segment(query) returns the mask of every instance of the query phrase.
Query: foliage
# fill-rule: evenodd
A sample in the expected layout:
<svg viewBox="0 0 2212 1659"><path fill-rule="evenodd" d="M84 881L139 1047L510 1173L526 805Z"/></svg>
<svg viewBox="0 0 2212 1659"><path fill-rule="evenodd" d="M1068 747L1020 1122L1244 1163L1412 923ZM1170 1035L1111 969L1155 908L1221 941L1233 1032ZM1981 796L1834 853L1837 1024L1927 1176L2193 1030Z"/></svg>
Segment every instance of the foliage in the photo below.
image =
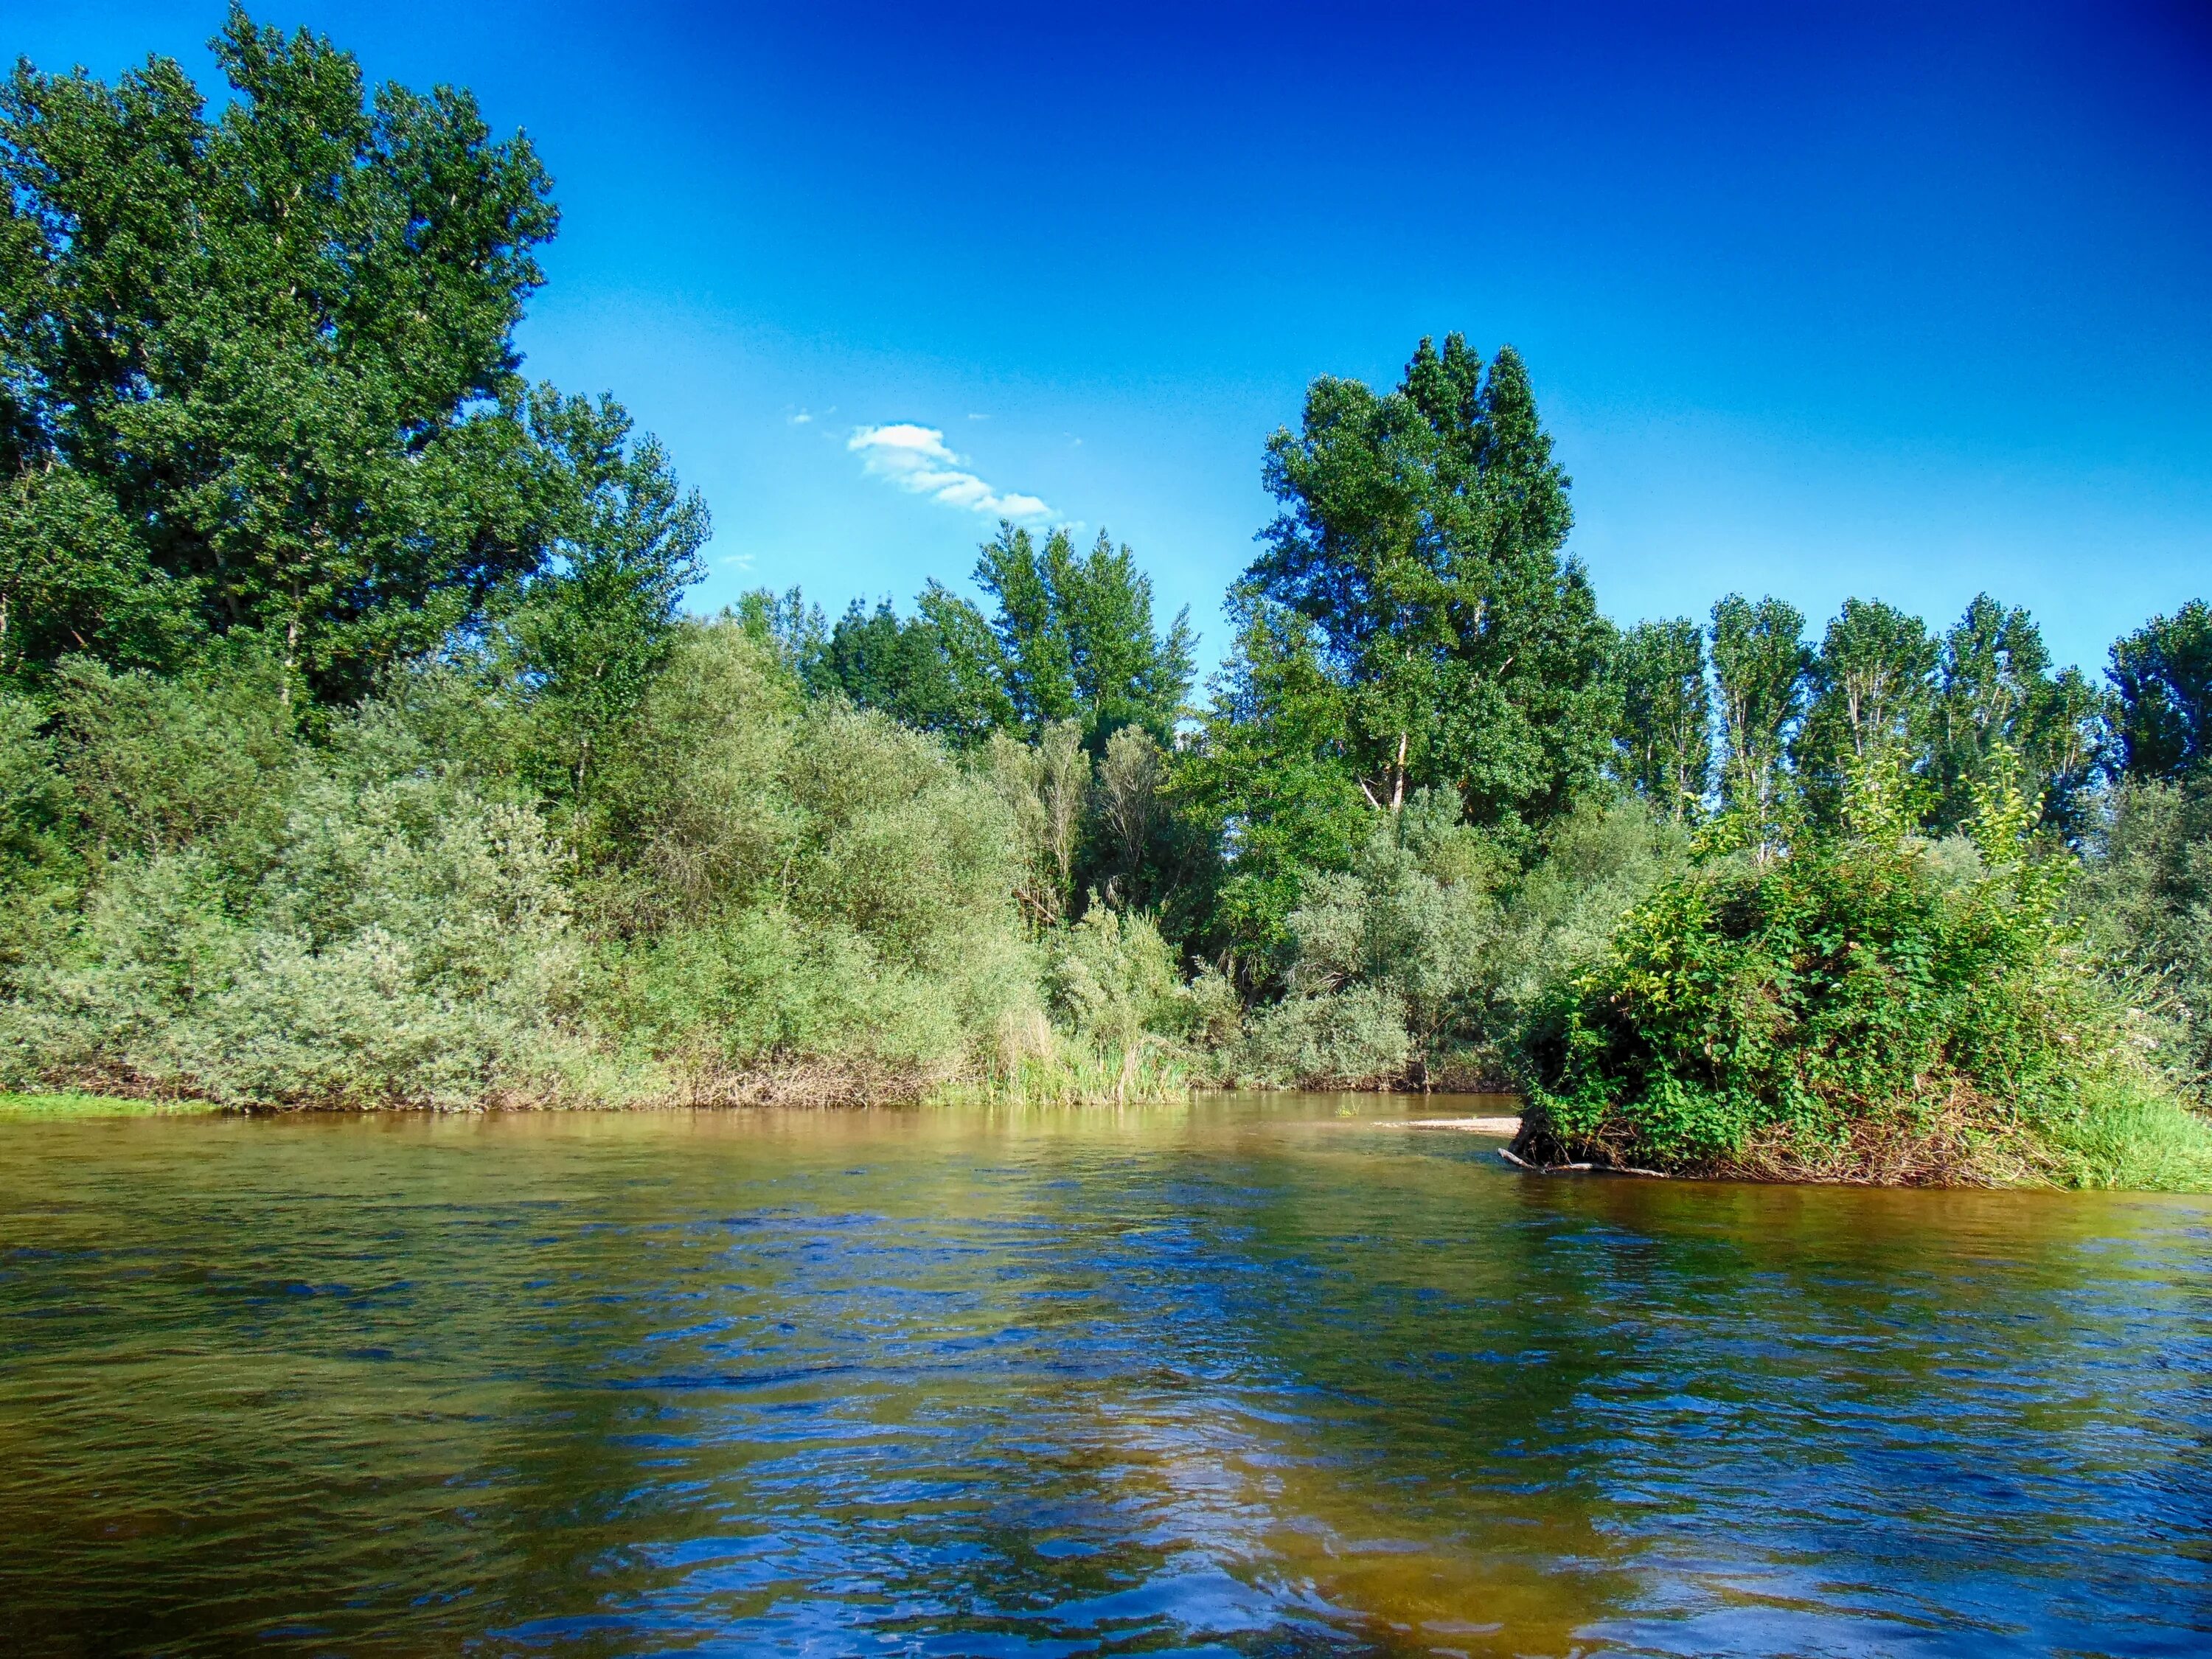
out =
<svg viewBox="0 0 2212 1659"><path fill-rule="evenodd" d="M2076 914L2119 971L2124 988L2157 1017L2156 1037L2162 1059L2199 1092L2212 1086L2212 793L2201 785L2185 787L2155 781L2126 785L2114 794L2094 838L2083 879L2075 895Z"/></svg>
<svg viewBox="0 0 2212 1659"><path fill-rule="evenodd" d="M1977 596L1942 641L1928 775L1936 793L1930 825L1938 834L1957 830L1972 818L1975 789L1986 784L2003 750L2016 752L2028 775L2042 782L2045 825L2073 838L2086 827L2082 804L2098 756L2099 728L2107 712L2106 700L2070 665L2053 675L2039 630L2024 609L2006 609L1984 593Z"/></svg>
<svg viewBox="0 0 2212 1659"><path fill-rule="evenodd" d="M76 833L94 860L129 853L152 854L180 848L210 834L248 838L267 832L269 814L283 811L281 777L294 759L293 718L283 702L282 670L258 650L232 662L167 678L135 669L116 673L88 658L65 658L58 662L50 688L55 752L65 777Z"/></svg>
<svg viewBox="0 0 2212 1659"><path fill-rule="evenodd" d="M1074 902L1079 840L1093 779L1092 760L1081 744L1081 727L1073 720L1047 725L1036 744L1024 744L1004 732L995 734L990 753L990 776L1011 812L1020 855L1014 894L1034 927L1043 929L1068 918Z"/></svg>
<svg viewBox="0 0 2212 1659"><path fill-rule="evenodd" d="M632 452L620 409L524 388L512 337L557 220L546 178L526 139L495 142L468 93L365 87L356 59L306 31L288 38L233 9L212 48L234 94L214 119L178 64L158 57L112 84L18 67L0 106L0 674L35 684L72 654L120 669L189 669L213 638L260 639L290 701L295 680L331 705L356 703L394 665L474 634L505 608L530 641L534 671L569 713L571 749L634 682L632 635L689 580L705 520L648 440Z"/></svg>
<svg viewBox="0 0 2212 1659"><path fill-rule="evenodd" d="M1672 1169L1966 1179L2007 1149L2032 1164L2050 1126L2078 1121L2099 1082L2130 1067L2123 1013L2084 963L2057 908L2066 866L2026 839L2038 809L2007 777L1984 788L1973 826L1984 868L1972 881L1946 880L1883 790L1896 770L1867 766L1848 785L1844 832L1804 837L1784 855L1760 863L1723 859L1663 887L1626 918L1606 954L1550 999L1532 1036L1528 1151Z"/></svg>
<svg viewBox="0 0 2212 1659"><path fill-rule="evenodd" d="M1192 681L1196 641L1185 611L1161 634L1155 625L1152 584L1127 546L1116 547L1103 531L1088 554L1079 555L1066 530L1054 530L1041 543L1026 530L1006 522L981 550L973 580L995 606L994 617L933 581L918 599L915 616L902 619L886 599L870 612L855 600L831 631L810 620L795 592L780 602L757 595L754 609L779 635L803 683L964 744L987 742L995 732L1036 739L1049 727L1073 720L1090 749L1100 751L1114 732L1133 724L1163 738L1172 731Z"/></svg>
<svg viewBox="0 0 2212 1659"><path fill-rule="evenodd" d="M2112 647L2111 672L2119 705L2115 723L2119 768L2127 778L2138 781L2203 777L2212 763L2212 609L2199 599L2185 605L2172 617L2160 616Z"/></svg>
<svg viewBox="0 0 2212 1659"><path fill-rule="evenodd" d="M15 525L8 664L51 662L75 640L123 662L169 662L180 639L245 628L277 641L283 662L331 695L359 694L379 664L434 643L497 583L531 570L536 557L516 484L530 471L514 408L511 331L542 275L533 252L556 224L545 176L526 140L494 143L471 97L444 88L425 98L392 85L367 96L356 60L307 33L288 39L234 10L213 48L234 95L214 120L176 63L155 58L113 84L19 68L0 100L0 172L10 202L0 241L0 467L11 481Z"/></svg>
<svg viewBox="0 0 2212 1659"><path fill-rule="evenodd" d="M1278 982L1291 949L1288 921L1311 874L1346 870L1369 833L1370 815L1345 750L1336 688L1322 665L1311 626L1288 609L1241 589L1231 595L1239 629L1232 653L1214 682L1210 708L1197 734L1179 756L1170 781L1170 800L1187 823L1202 826L1216 841L1221 860L1212 904L1212 933L1235 979L1249 989Z"/></svg>
<svg viewBox="0 0 2212 1659"><path fill-rule="evenodd" d="M848 1055L932 1074L957 1073L1004 1016L1035 1004L1035 971L1014 907L1013 822L991 784L963 770L939 742L871 712L805 700L772 651L738 622L684 625L635 722L608 760L599 849L604 869L592 890L598 930L608 936L592 978L604 1024L653 1057L717 1065Z"/></svg>
<svg viewBox="0 0 2212 1659"><path fill-rule="evenodd" d="M1692 618L1638 623L1621 636L1613 667L1620 706L1618 769L1624 781L1675 822L1694 822L1702 817L1712 784L1711 709L1702 630Z"/></svg>
<svg viewBox="0 0 2212 1659"><path fill-rule="evenodd" d="M1813 659L1802 642L1803 617L1781 599L1764 598L1755 606L1735 593L1717 601L1711 611L1711 653L1724 744L1720 790L1724 805L1752 828L1752 841L1762 840L1785 799L1787 782L1782 769L1802 708Z"/></svg>
<svg viewBox="0 0 2212 1659"><path fill-rule="evenodd" d="M1565 476L1553 459L1523 364L1508 347L1486 373L1461 336L1451 335L1441 353L1423 339L1397 391L1380 396L1361 382L1322 377L1309 386L1300 432L1280 431L1269 441L1264 479L1283 508L1244 580L1251 594L1308 622L1342 758L1370 804L1395 811L1418 786L1454 790L1469 822L1515 833L1548 823L1597 781L1610 744L1610 635L1579 562L1561 551L1571 521Z"/></svg>
<svg viewBox="0 0 2212 1659"><path fill-rule="evenodd" d="M20 975L17 997L0 1008L0 1073L9 1083L79 1082L229 1101L325 1104L474 1104L489 1098L554 1095L568 1051L562 1016L572 963L567 898L538 823L525 808L487 805L435 781L396 780L362 788L313 773L301 781L258 880L237 895L238 876L207 843L127 854L106 873L58 951Z"/></svg>
<svg viewBox="0 0 2212 1659"><path fill-rule="evenodd" d="M684 492L656 440L633 442L630 418L611 398L563 398L543 387L529 398L530 431L543 453L553 459L541 502L543 544L550 579L530 583L502 610L495 641L532 717L532 757L544 793L579 811L586 806L595 759L637 706L667 649L684 589L702 574L698 553L708 533L708 514L697 494Z"/></svg>
<svg viewBox="0 0 2212 1659"><path fill-rule="evenodd" d="M1380 819L1348 872L1316 876L1287 923L1291 945L1283 1001L1260 1012L1228 1069L1249 1079L1282 1083L1447 1076L1498 1078L1532 1006L1556 982L1603 949L1619 917L1682 862L1686 848L1680 830L1633 799L1589 803L1553 827L1535 862L1524 870L1494 836L1458 823L1448 799L1419 790L1399 816Z"/></svg>
<svg viewBox="0 0 2212 1659"><path fill-rule="evenodd" d="M1921 758L1929 748L1934 697L1933 678L1939 649L1923 621L1881 602L1847 599L1809 664L1808 708L1793 746L1797 776L1813 811L1830 823L1843 809L1850 771L1878 753L1898 757L1917 797L1924 798L1930 786Z"/></svg>

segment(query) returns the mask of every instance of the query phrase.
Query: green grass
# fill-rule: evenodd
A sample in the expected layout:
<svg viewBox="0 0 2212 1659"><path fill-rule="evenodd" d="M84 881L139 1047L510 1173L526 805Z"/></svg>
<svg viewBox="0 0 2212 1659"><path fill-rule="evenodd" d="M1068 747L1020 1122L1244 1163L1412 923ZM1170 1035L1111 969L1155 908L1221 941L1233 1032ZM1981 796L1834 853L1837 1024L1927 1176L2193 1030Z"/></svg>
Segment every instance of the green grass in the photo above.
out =
<svg viewBox="0 0 2212 1659"><path fill-rule="evenodd" d="M2079 1116L2037 1126L2055 1178L2062 1185L2090 1188L2192 1192L2212 1191L2212 1119L2190 1109L2171 1093L2125 1077L2099 1080Z"/></svg>
<svg viewBox="0 0 2212 1659"><path fill-rule="evenodd" d="M197 1100L151 1100L77 1093L21 1094L0 1092L0 1120L153 1116L202 1114L222 1109L213 1103Z"/></svg>

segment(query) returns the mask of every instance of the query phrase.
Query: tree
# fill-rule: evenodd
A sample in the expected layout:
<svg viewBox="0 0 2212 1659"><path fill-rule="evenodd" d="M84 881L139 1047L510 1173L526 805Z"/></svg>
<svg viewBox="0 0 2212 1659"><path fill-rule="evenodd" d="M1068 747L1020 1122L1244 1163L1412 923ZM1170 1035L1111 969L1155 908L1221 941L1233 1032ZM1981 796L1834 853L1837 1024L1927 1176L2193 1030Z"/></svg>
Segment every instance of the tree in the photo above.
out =
<svg viewBox="0 0 2212 1659"><path fill-rule="evenodd" d="M1196 642L1184 611L1162 635L1155 626L1151 580L1137 568L1132 552L1102 533L1088 555L1078 556L1066 530L1054 530L1041 544L1026 530L1002 522L999 534L983 546L975 574L975 585L995 603L995 617L933 581L919 596L915 617L902 619L885 599L871 614L856 600L808 661L807 683L965 744L981 742L1002 729L1036 738L1054 723L1073 720L1092 753L1102 753L1113 732L1136 724L1164 739L1171 734L1190 688Z"/></svg>
<svg viewBox="0 0 2212 1659"><path fill-rule="evenodd" d="M542 758L551 769L547 793L586 806L594 759L611 732L630 717L666 653L684 589L700 575L699 551L709 532L708 513L696 492L684 491L657 440L634 441L631 418L611 398L565 398L548 387L533 392L527 408L534 454L540 459L538 538L550 557L550 569L526 586L504 618L505 647L526 690Z"/></svg>
<svg viewBox="0 0 2212 1659"><path fill-rule="evenodd" d="M1880 601L1849 599L1828 627L1810 666L1807 715L1793 746L1799 777L1814 809L1831 822L1841 809L1848 775L1878 754L1906 766L1917 787L1926 785L1933 725L1934 673L1940 648L1922 620Z"/></svg>
<svg viewBox="0 0 2212 1659"><path fill-rule="evenodd" d="M1431 784L1455 792L1470 822L1513 833L1548 823L1597 781L1611 744L1607 665L1612 641L1580 563L1561 551L1572 521L1565 474L1553 460L1522 363L1507 347L1486 374L1462 337L1451 335L1440 353L1425 338L1395 392L1380 396L1358 381L1321 377L1308 390L1300 432L1279 431L1268 444L1264 480L1284 509L1263 536L1267 549L1246 573L1253 593L1300 617L1314 629L1321 664L1341 691L1342 739L1358 786L1376 809L1399 810L1412 788Z"/></svg>
<svg viewBox="0 0 2212 1659"><path fill-rule="evenodd" d="M2032 787L2040 788L2045 823L2072 835L2080 830L2078 798L2089 781L2104 701L2075 668L2051 672L2049 653L2032 617L2021 608L2008 609L1981 593L1944 636L1936 672L1932 781L1938 793L1929 826L1941 833L1955 833L1972 819L1978 790L1990 785L2005 748L2017 755Z"/></svg>
<svg viewBox="0 0 2212 1659"><path fill-rule="evenodd" d="M1620 696L1620 763L1625 780L1658 810L1679 823L1698 817L1711 787L1711 697L1706 678L1703 631L1692 618L1683 617L1638 624L1622 637L1613 667Z"/></svg>
<svg viewBox="0 0 2212 1659"><path fill-rule="evenodd" d="M1783 764L1802 704L1812 659L1802 641L1803 615L1785 602L1769 596L1754 605L1733 593L1716 603L1711 613L1711 652L1724 743L1720 783L1723 802L1761 826L1771 821L1785 782Z"/></svg>
<svg viewBox="0 0 2212 1659"><path fill-rule="evenodd" d="M1202 725L1171 768L1168 790L1175 808L1216 843L1221 861L1212 917L1217 944L1248 987L1273 980L1288 965L1291 941L1286 925L1313 874L1348 870L1372 819L1346 744L1345 690L1323 665L1315 629L1303 617L1240 586L1230 599L1237 635L1229 659L1213 681L1211 704Z"/></svg>
<svg viewBox="0 0 2212 1659"><path fill-rule="evenodd" d="M270 638L287 672L330 700L357 696L384 665L480 616L491 593L539 567L544 550L532 537L527 433L511 331L543 276L533 253L556 224L546 176L525 138L495 143L471 96L443 87L425 96L388 84L368 97L355 59L305 31L288 39L234 8L213 48L234 95L214 120L178 64L157 58L112 84L18 68L0 104L0 662L19 673L42 672L64 650L93 650L119 664L173 662L195 637L248 629Z"/></svg>
<svg viewBox="0 0 2212 1659"><path fill-rule="evenodd" d="M2120 770L2130 780L2179 780L2204 775L2212 759L2212 610L2202 599L2187 602L2172 617L2160 616L2112 645L2109 675L2119 699L2115 735Z"/></svg>
<svg viewBox="0 0 2212 1659"><path fill-rule="evenodd" d="M1019 722L1034 734L1053 721L1078 719L1094 750L1121 726L1141 723L1163 736L1171 730L1193 677L1195 644L1185 610L1161 636L1154 623L1151 580L1138 570L1127 546L1115 547L1103 530L1088 555L1079 556L1066 529L1054 530L1040 546L1028 531L1003 522L999 535L983 547L973 577L978 587L997 603L993 630L999 646L999 674Z"/></svg>

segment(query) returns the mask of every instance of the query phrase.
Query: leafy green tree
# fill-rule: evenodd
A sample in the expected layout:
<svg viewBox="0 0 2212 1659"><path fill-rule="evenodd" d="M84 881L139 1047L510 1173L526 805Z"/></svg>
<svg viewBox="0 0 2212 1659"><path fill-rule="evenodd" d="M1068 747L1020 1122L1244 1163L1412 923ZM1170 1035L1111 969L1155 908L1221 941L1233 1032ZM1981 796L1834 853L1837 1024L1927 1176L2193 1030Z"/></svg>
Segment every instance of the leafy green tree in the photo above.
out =
<svg viewBox="0 0 2212 1659"><path fill-rule="evenodd" d="M811 691L840 693L860 708L880 710L909 727L939 733L963 747L987 740L992 732L1015 725L1012 704L994 670L998 653L986 623L963 602L933 585L923 595L917 616L901 617L886 598L870 612L856 599L808 658L802 677Z"/></svg>
<svg viewBox="0 0 2212 1659"><path fill-rule="evenodd" d="M1127 546L1115 547L1103 530L1087 555L1078 555L1066 529L1053 531L1040 545L1027 530L1003 523L999 535L983 547L973 578L995 604L1000 677L1019 721L1034 733L1054 720L1079 719L1094 748L1121 726L1141 724L1164 736L1171 728L1192 681L1195 641L1184 611L1162 635L1155 626L1151 579L1138 569Z"/></svg>
<svg viewBox="0 0 2212 1659"><path fill-rule="evenodd" d="M1711 652L1724 743L1720 779L1723 800L1733 811L1764 825L1772 819L1786 784L1784 763L1803 704L1812 659L1802 641L1804 617L1784 601L1768 597L1753 605L1733 593L1716 603L1711 613Z"/></svg>
<svg viewBox="0 0 2212 1659"><path fill-rule="evenodd" d="M234 8L213 46L234 94L215 118L178 64L156 58L112 84L19 67L0 97L0 659L16 673L40 672L66 651L92 651L120 665L171 663L192 636L253 629L272 641L284 668L329 699L356 697L386 663L434 644L542 557L530 534L528 443L510 334L542 275L533 253L556 223L546 177L525 139L494 142L472 97L442 87L426 96L389 84L367 95L356 61L316 36L258 27Z"/></svg>
<svg viewBox="0 0 2212 1659"><path fill-rule="evenodd" d="M1456 334L1439 351L1424 339L1396 392L1379 395L1358 381L1322 377L1309 387L1300 432L1280 431L1269 441L1264 479L1284 509L1263 537L1267 548L1246 574L1254 593L1300 617L1314 629L1320 664L1340 690L1340 739L1358 786L1377 809L1399 810L1411 790L1429 784L1456 792L1470 822L1513 833L1551 822L1597 781L1610 750L1609 627L1597 612L1583 568L1561 550L1572 522L1565 475L1553 460L1522 363L1507 347L1487 372Z"/></svg>
<svg viewBox="0 0 2212 1659"><path fill-rule="evenodd" d="M2104 700L2075 668L2051 672L2049 652L2033 620L2023 608L2007 609L1982 593L1944 636L1937 667L1933 738L1933 782L1938 793L1929 826L1942 833L1957 832L1973 817L1977 790L1988 786L2002 747L2014 751L2043 798L2045 823L2071 835L2081 829L2081 799L2097 757L2097 728L2104 712Z"/></svg>
<svg viewBox="0 0 2212 1659"><path fill-rule="evenodd" d="M1828 627L1809 670L1809 704L1793 749L1801 782L1814 810L1831 821L1841 809L1850 770L1879 755L1904 766L1924 791L1933 738L1936 669L1940 647L1923 621L1882 602L1849 599Z"/></svg>
<svg viewBox="0 0 2212 1659"><path fill-rule="evenodd" d="M1324 665L1314 627L1299 615L1242 586L1231 595L1237 635L1231 656L1213 682L1212 701L1203 722L1170 770L1169 797L1183 820L1216 841L1224 860L1211 913L1214 941L1247 987L1272 981L1285 969L1291 941L1286 925L1312 873L1346 870L1367 836L1370 817L1346 742L1345 690Z"/></svg>
<svg viewBox="0 0 2212 1659"><path fill-rule="evenodd" d="M1711 696L1707 679L1703 631L1692 618L1639 623L1622 637L1613 668L1620 698L1620 765L1626 781L1674 822L1694 821L1702 812L1712 784Z"/></svg>
<svg viewBox="0 0 2212 1659"><path fill-rule="evenodd" d="M2116 733L2119 769L2130 780L2178 780L2204 775L2212 759L2212 610L2202 600L2191 600L2171 617L2160 616L2112 645L2109 674L2119 699Z"/></svg>
<svg viewBox="0 0 2212 1659"><path fill-rule="evenodd" d="M973 579L994 605L994 616L933 581L918 599L915 617L901 618L886 600L870 613L856 600L824 641L810 648L801 676L813 690L839 692L861 707L880 709L908 725L972 744L1005 730L1038 738L1048 726L1073 720L1091 750L1101 754L1114 731L1135 724L1164 738L1172 732L1191 684L1196 642L1184 611L1162 635L1155 625L1152 585L1126 546L1115 547L1103 532L1088 555L1079 555L1064 529L1039 541L1026 530L1006 523L981 551Z"/></svg>
<svg viewBox="0 0 2212 1659"><path fill-rule="evenodd" d="M505 642L526 691L548 794L582 810L587 799L594 762L611 733L633 714L669 648L684 590L700 575L699 551L710 529L702 498L682 489L660 445L650 437L634 442L631 419L611 398L564 398L547 388L533 392L528 408L535 453L544 459L542 543L550 555L550 569L526 586L505 618Z"/></svg>

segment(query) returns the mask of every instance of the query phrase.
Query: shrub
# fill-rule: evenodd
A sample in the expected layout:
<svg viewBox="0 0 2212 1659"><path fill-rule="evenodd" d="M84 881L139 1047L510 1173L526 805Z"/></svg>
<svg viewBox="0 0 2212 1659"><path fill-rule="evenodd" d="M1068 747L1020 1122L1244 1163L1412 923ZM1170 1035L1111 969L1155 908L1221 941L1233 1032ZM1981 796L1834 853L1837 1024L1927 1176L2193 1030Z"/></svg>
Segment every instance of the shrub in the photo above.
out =
<svg viewBox="0 0 2212 1659"><path fill-rule="evenodd" d="M108 872L55 959L25 975L20 994L0 1012L0 1061L9 1081L71 1081L246 1103L465 1106L507 1097L548 1097L582 1056L562 1018L574 992L567 903L550 850L533 814L423 781L358 787L317 775L301 786L262 876L243 904L228 896L227 873L202 847L125 858Z"/></svg>
<svg viewBox="0 0 2212 1659"><path fill-rule="evenodd" d="M616 802L593 830L606 864L589 884L599 942L591 977L594 1020L612 1041L703 1076L744 1067L855 1064L886 1086L918 1090L985 1066L1004 1019L1036 1008L1037 963L1014 910L1015 836L1010 812L988 781L965 771L940 740L835 701L803 702L770 647L727 622L684 627L635 724L602 772L602 799Z"/></svg>
<svg viewBox="0 0 2212 1659"><path fill-rule="evenodd" d="M1386 987L1358 983L1324 994L1294 994L1255 1013L1242 1043L1230 1053L1224 1071L1239 1082L1317 1088L1388 1085L1403 1078L1415 1050L1401 997Z"/></svg>
<svg viewBox="0 0 2212 1659"><path fill-rule="evenodd" d="M1605 952L1540 1007L1528 1048L1530 1089L1522 1150L1536 1155L1686 1170L1893 1179L1972 1179L2054 1164L2053 1139L2134 1073L2125 1019L2057 913L2064 861L2026 856L2017 837L2033 816L2015 793L1993 799L1977 831L1985 869L1970 878L1919 843L1876 831L1812 839L1767 860L1723 857L1662 888L1625 919Z"/></svg>
<svg viewBox="0 0 2212 1659"><path fill-rule="evenodd" d="M2212 1085L2212 788L2154 782L2130 784L2116 792L2092 844L2083 879L2074 892L2075 909L2116 972L2124 993L2154 1014L2157 1052L2166 1066L2200 1093Z"/></svg>

